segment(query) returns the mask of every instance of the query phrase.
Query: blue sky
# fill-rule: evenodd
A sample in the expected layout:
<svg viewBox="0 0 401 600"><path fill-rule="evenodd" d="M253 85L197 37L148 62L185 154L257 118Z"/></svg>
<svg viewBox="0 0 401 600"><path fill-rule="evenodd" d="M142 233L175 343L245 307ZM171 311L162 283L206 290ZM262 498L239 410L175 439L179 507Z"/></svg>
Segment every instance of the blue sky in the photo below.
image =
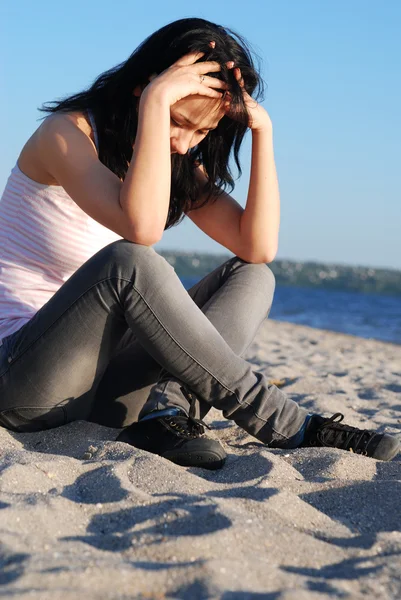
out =
<svg viewBox="0 0 401 600"><path fill-rule="evenodd" d="M319 0L252 0L244 1L160 2L71 0L67 3L21 1L15 0L0 9L1 94L0 99L0 186L2 190L24 144L40 123L41 113L36 109L43 103L84 89L102 72L126 59L143 39L158 28L175 19L196 16L233 28L245 37L262 59L262 74L267 86L263 104L273 121L275 157L281 193L280 245L276 259L313 260L343 264L401 268L401 3L397 0ZM183 224L166 232L156 248L227 252L225 248L215 243L186 218ZM248 133L242 152L244 172L232 195L245 207L249 173L251 147Z"/></svg>

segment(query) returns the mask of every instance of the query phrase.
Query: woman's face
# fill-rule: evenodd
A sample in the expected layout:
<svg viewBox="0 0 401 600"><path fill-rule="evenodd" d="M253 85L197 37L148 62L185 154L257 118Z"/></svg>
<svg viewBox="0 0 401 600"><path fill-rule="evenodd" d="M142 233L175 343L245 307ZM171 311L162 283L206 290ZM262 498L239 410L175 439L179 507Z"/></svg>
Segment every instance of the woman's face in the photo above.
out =
<svg viewBox="0 0 401 600"><path fill-rule="evenodd" d="M226 114L220 99L206 98L204 96L192 95L184 98L171 106L170 111L170 149L171 153L186 154L188 150L201 142L206 136L211 129L215 129L221 119Z"/></svg>
<svg viewBox="0 0 401 600"><path fill-rule="evenodd" d="M182 99L170 107L170 154L177 153L184 155L193 147L200 143L206 136L211 129L215 129L221 119L226 113L223 104L220 99L216 99L198 95L192 95ZM140 97L142 90L138 85L133 92L135 96Z"/></svg>

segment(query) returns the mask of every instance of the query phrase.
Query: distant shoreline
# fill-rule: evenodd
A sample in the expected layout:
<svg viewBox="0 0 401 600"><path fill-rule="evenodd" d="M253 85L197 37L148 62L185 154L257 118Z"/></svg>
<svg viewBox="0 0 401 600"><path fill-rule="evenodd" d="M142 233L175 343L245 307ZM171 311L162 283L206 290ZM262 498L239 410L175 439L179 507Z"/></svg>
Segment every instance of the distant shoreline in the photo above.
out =
<svg viewBox="0 0 401 600"><path fill-rule="evenodd" d="M275 276L277 285L289 285L302 287L373 293L401 297L401 271L392 269L339 265L314 262L305 262L285 260L276 260L268 264ZM197 277L201 278L233 256L229 254L215 254L166 250L157 251L174 267L179 277Z"/></svg>

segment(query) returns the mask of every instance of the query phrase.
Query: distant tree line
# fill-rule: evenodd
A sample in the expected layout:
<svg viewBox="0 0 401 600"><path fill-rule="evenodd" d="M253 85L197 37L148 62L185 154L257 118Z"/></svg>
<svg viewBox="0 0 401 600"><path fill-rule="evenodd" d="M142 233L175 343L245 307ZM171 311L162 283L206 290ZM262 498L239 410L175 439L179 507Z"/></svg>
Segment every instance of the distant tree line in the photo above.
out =
<svg viewBox="0 0 401 600"><path fill-rule="evenodd" d="M315 262L302 262L286 260L276 260L268 264L275 276L277 285L287 285L303 287L356 291L366 293L375 293L401 297L401 271L397 270L357 266L350 266L334 264L326 264ZM228 254L210 254L206 253L157 250L174 268L179 278L201 278L233 256Z"/></svg>

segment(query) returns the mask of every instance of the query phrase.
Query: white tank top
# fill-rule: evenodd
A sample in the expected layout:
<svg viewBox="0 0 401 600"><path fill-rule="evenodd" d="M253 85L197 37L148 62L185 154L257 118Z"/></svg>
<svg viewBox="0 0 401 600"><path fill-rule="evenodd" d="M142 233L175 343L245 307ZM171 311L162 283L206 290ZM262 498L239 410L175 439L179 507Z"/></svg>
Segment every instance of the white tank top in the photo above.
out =
<svg viewBox="0 0 401 600"><path fill-rule="evenodd" d="M16 164L12 170L0 201L0 346L3 338L20 329L54 294L69 277L87 260L106 245L123 238L94 220L77 205L61 186L41 184L32 180L23 173ZM89 114L97 151L99 151L97 134L93 117Z"/></svg>

